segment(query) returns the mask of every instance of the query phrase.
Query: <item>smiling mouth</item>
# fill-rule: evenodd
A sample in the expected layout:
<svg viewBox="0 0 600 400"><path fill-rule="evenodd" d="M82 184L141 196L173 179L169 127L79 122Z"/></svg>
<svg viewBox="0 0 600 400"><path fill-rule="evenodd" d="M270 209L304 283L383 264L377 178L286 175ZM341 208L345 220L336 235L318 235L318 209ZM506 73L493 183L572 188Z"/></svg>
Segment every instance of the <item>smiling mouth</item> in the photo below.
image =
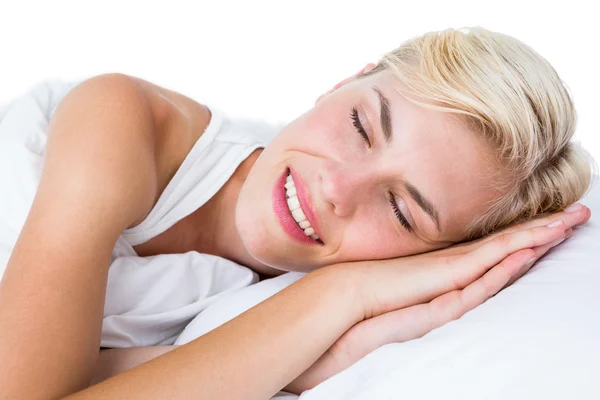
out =
<svg viewBox="0 0 600 400"><path fill-rule="evenodd" d="M298 226L304 233L307 236L322 244L324 243L316 233L305 213L302 209L299 201L297 195L295 184L289 170L286 179L285 187L286 195L286 201L291 215Z"/></svg>

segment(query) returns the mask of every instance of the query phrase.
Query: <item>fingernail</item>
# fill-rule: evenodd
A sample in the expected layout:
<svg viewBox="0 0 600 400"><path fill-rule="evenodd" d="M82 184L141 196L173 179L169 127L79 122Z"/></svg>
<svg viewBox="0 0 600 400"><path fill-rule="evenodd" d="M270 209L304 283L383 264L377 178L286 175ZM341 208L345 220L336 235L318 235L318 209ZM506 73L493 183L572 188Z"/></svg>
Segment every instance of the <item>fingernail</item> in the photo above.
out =
<svg viewBox="0 0 600 400"><path fill-rule="evenodd" d="M547 227L552 228L560 226L563 222L562 220L557 220L559 221L555 221L547 225Z"/></svg>
<svg viewBox="0 0 600 400"><path fill-rule="evenodd" d="M530 259L524 264L527 265L532 264L532 263L536 261L536 259L538 258L534 257Z"/></svg>
<svg viewBox="0 0 600 400"><path fill-rule="evenodd" d="M551 247L554 247L559 244L565 240L565 238L561 238L556 240L551 243Z"/></svg>
<svg viewBox="0 0 600 400"><path fill-rule="evenodd" d="M563 210L568 213L573 213L578 211L582 209L582 205L579 203L574 203Z"/></svg>
<svg viewBox="0 0 600 400"><path fill-rule="evenodd" d="M565 238L567 238L571 236L572 236L573 232L572 228L570 228L565 231Z"/></svg>

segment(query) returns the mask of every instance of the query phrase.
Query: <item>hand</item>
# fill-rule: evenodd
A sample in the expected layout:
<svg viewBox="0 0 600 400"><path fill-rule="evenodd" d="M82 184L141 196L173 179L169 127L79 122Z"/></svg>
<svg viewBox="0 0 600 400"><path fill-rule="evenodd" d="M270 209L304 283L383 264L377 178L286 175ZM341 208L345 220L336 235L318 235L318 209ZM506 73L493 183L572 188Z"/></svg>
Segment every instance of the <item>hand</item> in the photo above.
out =
<svg viewBox="0 0 600 400"><path fill-rule="evenodd" d="M341 273L351 274L364 311L364 319L372 318L384 313L427 302L446 293L463 289L480 278L494 267L504 270L523 267L522 259L539 258L548 250L553 242L563 239L572 232L572 228L586 222L590 216L590 210L584 207L574 213L561 212L528 221L469 243L464 243L440 250L404 257L386 260L371 260L338 264L327 268L338 268ZM562 221L562 225L553 227L552 223Z"/></svg>
<svg viewBox="0 0 600 400"><path fill-rule="evenodd" d="M416 295L414 290L403 290L405 297L395 302L416 303L386 313L380 310L391 307L389 299L386 307L377 309L371 306L371 314L375 316L356 324L342 336L307 370L287 386L284 390L298 394L313 387L350 366L374 350L386 344L403 342L421 337L432 330L460 317L485 301L526 273L538 259L559 241L572 235L572 228L587 222L592 214L589 209L583 207L574 213L560 212L530 220L494 233L474 241L453 246L440 250L411 257L407 265L401 265L407 257L400 258L391 266L397 270L393 279L410 274L415 275L403 281L416 283L428 279L436 279L437 283L424 285L431 291L427 294ZM545 226L561 220L561 225L551 228ZM370 263L369 269L373 274L378 268ZM433 296L431 301L416 302L418 298L426 299ZM454 288L443 293L445 287ZM439 278L434 275L435 271L439 273ZM402 288L408 289L405 282Z"/></svg>
<svg viewBox="0 0 600 400"><path fill-rule="evenodd" d="M591 215L591 210L583 205L576 203L580 208L570 212L564 211L558 212L551 214L545 214L498 231L494 232L487 236L473 241L459 244L442 249L443 254L463 254L476 248L482 244L502 234L516 232L538 226L543 226L558 220L562 220L570 227L567 231L572 231L572 228L583 224L588 221Z"/></svg>
<svg viewBox="0 0 600 400"><path fill-rule="evenodd" d="M545 214L498 231L477 240L448 247L439 252L448 255L463 254L474 249L498 236L503 234L516 232L538 226L543 226L562 219L569 228L565 232L567 238L571 236L574 228L587 222L591 216L591 210L583 205L578 203L566 208L570 211L563 211L550 214ZM508 286L521 277L530 269L528 268L522 268L517 274L513 276L506 286Z"/></svg>

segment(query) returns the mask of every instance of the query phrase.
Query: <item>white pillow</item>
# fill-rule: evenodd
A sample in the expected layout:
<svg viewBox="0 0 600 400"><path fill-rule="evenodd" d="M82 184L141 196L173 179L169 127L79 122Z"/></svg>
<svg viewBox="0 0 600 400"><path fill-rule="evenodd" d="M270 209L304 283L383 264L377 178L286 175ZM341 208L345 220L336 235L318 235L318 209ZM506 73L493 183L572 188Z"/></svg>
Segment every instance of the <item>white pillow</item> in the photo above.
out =
<svg viewBox="0 0 600 400"><path fill-rule="evenodd" d="M403 343L386 345L373 352L349 368L301 395L300 400L328 399L395 399L399 398L424 399L550 399L596 399L600 398L600 283L600 183L580 201L592 210L592 218L585 225L575 229L572 237L547 253L526 275L494 297L461 318L433 331L419 339ZM213 329L292 283L305 274L289 273L279 277L263 281L222 298L211 306L190 323L175 343L183 344Z"/></svg>
<svg viewBox="0 0 600 400"><path fill-rule="evenodd" d="M203 335L234 318L255 305L265 300L304 276L304 273L293 272L289 272L274 278L264 280L236 291L225 294L203 311L190 322L176 340L174 345L181 345L189 342Z"/></svg>

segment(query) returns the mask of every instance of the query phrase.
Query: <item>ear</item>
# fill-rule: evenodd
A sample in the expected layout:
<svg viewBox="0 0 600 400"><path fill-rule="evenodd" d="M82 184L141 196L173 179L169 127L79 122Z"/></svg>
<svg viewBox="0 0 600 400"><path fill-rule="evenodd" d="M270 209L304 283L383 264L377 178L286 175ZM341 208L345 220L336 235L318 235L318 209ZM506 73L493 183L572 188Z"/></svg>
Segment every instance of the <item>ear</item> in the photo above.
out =
<svg viewBox="0 0 600 400"><path fill-rule="evenodd" d="M315 104L319 102L320 100L326 96L344 85L353 80L357 77L373 69L376 65L372 63L369 63L359 71L353 75L336 84L333 88L328 91L320 96L319 97L316 101Z"/></svg>

